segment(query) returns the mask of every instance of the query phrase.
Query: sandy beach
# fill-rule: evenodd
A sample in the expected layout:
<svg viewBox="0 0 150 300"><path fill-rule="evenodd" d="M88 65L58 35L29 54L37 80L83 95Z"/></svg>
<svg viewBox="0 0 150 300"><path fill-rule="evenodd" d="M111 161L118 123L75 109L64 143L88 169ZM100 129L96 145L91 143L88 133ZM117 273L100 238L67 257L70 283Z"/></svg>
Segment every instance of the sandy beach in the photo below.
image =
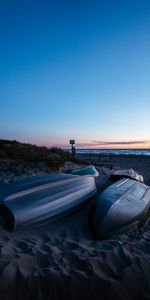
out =
<svg viewBox="0 0 150 300"><path fill-rule="evenodd" d="M132 168L134 170L138 173L144 176L144 182L149 185L150 185L150 156L138 155L114 155L112 158L113 170L124 169L128 169ZM91 160L90 154L77 154L77 155L79 158L87 160L90 164ZM96 160L98 156L97 154L92 154L92 161Z"/></svg>
<svg viewBox="0 0 150 300"><path fill-rule="evenodd" d="M0 255L0 299L5 300L9 299L14 300L27 300L34 299L38 300L59 299L73 300L80 299L92 300L105 299L114 299L119 300L126 299L150 299L150 289L149 285L150 271L150 220L143 229L137 230L104 240L98 241L94 239L89 229L88 218L89 209L91 204L81 210L63 219L52 224L44 224L30 230L19 231L14 233L8 232L5 229L1 220ZM0 184L20 180L25 177L41 174L52 173L41 164L37 166L27 163L25 167L23 162L19 163L17 168L15 163L7 160L1 160L0 166L1 170L0 177ZM114 162L114 169L125 169L132 168L144 177L145 184L150 184L150 157L127 157L117 156ZM108 186L113 183L110 177L110 170L103 168L99 168L100 176L96 178L96 184L99 193ZM77 166L67 162L65 166L60 168L59 172Z"/></svg>

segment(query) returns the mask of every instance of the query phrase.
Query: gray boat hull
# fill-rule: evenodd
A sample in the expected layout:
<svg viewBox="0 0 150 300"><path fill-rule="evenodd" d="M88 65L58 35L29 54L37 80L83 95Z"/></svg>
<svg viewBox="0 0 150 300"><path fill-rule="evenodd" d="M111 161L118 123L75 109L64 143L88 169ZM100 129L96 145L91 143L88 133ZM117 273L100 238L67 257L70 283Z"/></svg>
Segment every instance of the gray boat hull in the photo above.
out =
<svg viewBox="0 0 150 300"><path fill-rule="evenodd" d="M114 234L123 233L142 225L142 221L146 221L146 217L148 217L150 204L150 188L143 183L128 179L122 179L107 188L98 198L96 202L95 209L93 216L93 224L95 229L96 237L99 238L103 238Z"/></svg>
<svg viewBox="0 0 150 300"><path fill-rule="evenodd" d="M1 204L4 212L7 227L11 230L16 230L21 228L32 227L40 222L48 220L48 222L56 220L74 210L79 206L84 205L96 192L95 180L91 177L83 177L65 174L56 174L54 175L43 176L18 182L13 184L8 185L4 185L0 187L1 200Z"/></svg>

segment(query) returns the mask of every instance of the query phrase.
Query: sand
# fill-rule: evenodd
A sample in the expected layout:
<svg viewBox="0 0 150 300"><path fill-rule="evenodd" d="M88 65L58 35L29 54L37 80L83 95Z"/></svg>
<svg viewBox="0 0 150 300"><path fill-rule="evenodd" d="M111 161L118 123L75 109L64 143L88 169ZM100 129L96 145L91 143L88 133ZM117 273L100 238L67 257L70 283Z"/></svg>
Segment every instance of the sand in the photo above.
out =
<svg viewBox="0 0 150 300"><path fill-rule="evenodd" d="M149 283L150 275L150 222L142 229L134 231L105 240L98 241L94 240L88 225L88 219L89 205L81 210L53 224L46 224L28 231L20 231L13 233L5 231L1 223L0 252L0 299L23 300L39 300L58 299L75 300L84 299L88 300L109 299L150 299L150 287ZM101 170L101 174L96 180L99 193L112 183L109 170L105 169ZM2 181L12 181L14 176L10 177L10 172L4 175ZM30 176L41 173L31 171ZM23 176L18 176L13 180L19 180Z"/></svg>
<svg viewBox="0 0 150 300"><path fill-rule="evenodd" d="M150 156L138 155L114 155L112 159L113 166L113 170L125 169L129 169L131 168L135 171L144 176L144 182L149 185L150 185ZM78 156L79 158L87 160L90 164L91 163L90 154L78 154ZM92 161L96 159L97 157L97 155L96 154L92 154Z"/></svg>

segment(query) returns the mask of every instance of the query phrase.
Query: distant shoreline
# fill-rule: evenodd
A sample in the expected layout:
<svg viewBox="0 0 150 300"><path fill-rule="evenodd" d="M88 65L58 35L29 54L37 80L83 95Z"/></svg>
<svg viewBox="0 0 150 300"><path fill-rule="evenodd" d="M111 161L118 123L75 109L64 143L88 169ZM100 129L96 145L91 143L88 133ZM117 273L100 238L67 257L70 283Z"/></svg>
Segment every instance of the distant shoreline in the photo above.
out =
<svg viewBox="0 0 150 300"><path fill-rule="evenodd" d="M142 155L146 156L150 156L150 149L84 149L76 148L76 153L79 154L86 154L91 153L95 154L104 153L111 153L117 155L137 155L141 156ZM72 152L71 151L70 149L64 149L64 151Z"/></svg>

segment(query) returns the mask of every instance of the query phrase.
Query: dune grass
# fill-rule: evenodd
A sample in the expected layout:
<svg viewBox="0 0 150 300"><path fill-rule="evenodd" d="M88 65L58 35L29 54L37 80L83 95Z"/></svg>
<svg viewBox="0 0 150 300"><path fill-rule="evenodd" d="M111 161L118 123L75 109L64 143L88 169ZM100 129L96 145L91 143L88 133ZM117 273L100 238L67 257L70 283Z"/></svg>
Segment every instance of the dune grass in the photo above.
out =
<svg viewBox="0 0 150 300"><path fill-rule="evenodd" d="M67 152L60 148L54 147L50 148L44 147L45 146L39 147L39 146L26 143L22 143L15 140L7 140L1 139L0 142L0 159L5 160L21 160L30 161L34 162L45 161L47 165L55 168L59 167L65 163L66 161L70 161L79 163L79 164L84 162L85 163L86 162L76 157L72 157L71 153Z"/></svg>

